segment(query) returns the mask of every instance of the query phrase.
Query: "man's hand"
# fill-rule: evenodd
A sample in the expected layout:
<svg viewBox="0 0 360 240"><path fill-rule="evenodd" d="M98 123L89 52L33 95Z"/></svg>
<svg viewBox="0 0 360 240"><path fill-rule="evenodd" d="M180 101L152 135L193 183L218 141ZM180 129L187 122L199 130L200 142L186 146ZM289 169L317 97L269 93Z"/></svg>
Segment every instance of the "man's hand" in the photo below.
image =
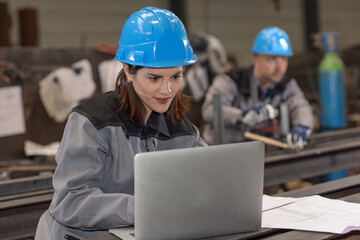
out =
<svg viewBox="0 0 360 240"><path fill-rule="evenodd" d="M268 104L259 104L249 109L244 111L242 114L242 120L241 120L243 123L252 127L253 126L264 121L273 119L277 117L279 113L277 109L275 109L272 105Z"/></svg>
<svg viewBox="0 0 360 240"><path fill-rule="evenodd" d="M290 133L287 134L287 142L289 147L293 149L303 149L303 147L307 144L307 140L311 133L311 129L305 126L300 125L296 125L291 129Z"/></svg>

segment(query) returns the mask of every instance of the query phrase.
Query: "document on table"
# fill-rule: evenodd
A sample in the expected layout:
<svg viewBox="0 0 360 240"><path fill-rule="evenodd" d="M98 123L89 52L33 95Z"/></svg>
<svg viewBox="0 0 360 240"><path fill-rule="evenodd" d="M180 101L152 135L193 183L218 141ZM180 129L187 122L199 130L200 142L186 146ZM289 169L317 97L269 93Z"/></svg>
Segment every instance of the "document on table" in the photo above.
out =
<svg viewBox="0 0 360 240"><path fill-rule="evenodd" d="M263 212L268 210L282 206L298 201L305 199L309 197L292 198L294 197L274 197L267 195L264 194L263 196L262 209Z"/></svg>
<svg viewBox="0 0 360 240"><path fill-rule="evenodd" d="M262 225L263 228L271 228L292 229L310 231L325 232L341 234L346 233L352 230L360 230L360 204L347 202L339 200L330 199L316 195L302 198L271 197L264 194L263 202Z"/></svg>

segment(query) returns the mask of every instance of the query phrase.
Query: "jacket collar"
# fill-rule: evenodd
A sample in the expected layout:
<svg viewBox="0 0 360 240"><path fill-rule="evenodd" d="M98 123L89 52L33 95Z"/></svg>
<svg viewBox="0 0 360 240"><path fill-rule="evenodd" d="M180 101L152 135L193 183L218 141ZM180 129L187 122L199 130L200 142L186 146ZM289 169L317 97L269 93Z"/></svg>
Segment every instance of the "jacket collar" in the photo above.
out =
<svg viewBox="0 0 360 240"><path fill-rule="evenodd" d="M165 114L161 113L153 112L150 115L148 120L146 124L141 124L143 125L138 126L133 119L130 119L126 113L122 111L118 113L120 117L127 127L126 127L128 131L132 132L136 132L141 130L141 128L147 127L152 129L164 135L169 137L170 135L168 124Z"/></svg>
<svg viewBox="0 0 360 240"><path fill-rule="evenodd" d="M148 120L146 124L139 127L143 127L147 126L159 132L164 135L169 137L170 135L168 124L166 118L168 118L167 113L163 114L164 113L158 113L153 111L150 115ZM119 114L121 119L132 122L133 127L139 128L138 127L135 122L131 119L130 120L128 116L125 112L121 111ZM116 97L118 104L119 102L119 98L115 91L114 90L115 99Z"/></svg>
<svg viewBox="0 0 360 240"><path fill-rule="evenodd" d="M165 114L162 113L152 112L150 115L148 120L146 124L149 127L157 131L166 136L170 136L170 135L167 122L166 119Z"/></svg>

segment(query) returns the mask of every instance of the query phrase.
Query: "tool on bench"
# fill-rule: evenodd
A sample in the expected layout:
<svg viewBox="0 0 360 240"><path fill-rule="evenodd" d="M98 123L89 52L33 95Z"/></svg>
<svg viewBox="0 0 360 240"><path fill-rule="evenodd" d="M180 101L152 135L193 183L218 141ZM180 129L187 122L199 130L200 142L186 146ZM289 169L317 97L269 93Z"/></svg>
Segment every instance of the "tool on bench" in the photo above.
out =
<svg viewBox="0 0 360 240"><path fill-rule="evenodd" d="M250 140L262 141L263 142L266 144L278 147L283 149L287 149L288 148L288 144L271 138L266 137L252 133L248 132L245 132L244 134L245 138L249 139Z"/></svg>

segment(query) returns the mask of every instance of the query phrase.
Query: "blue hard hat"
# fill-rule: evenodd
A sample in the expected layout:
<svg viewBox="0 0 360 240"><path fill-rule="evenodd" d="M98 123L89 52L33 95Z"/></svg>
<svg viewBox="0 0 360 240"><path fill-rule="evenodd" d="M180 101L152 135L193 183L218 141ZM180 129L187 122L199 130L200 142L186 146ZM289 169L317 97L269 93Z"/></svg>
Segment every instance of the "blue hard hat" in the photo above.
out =
<svg viewBox="0 0 360 240"><path fill-rule="evenodd" d="M292 56L293 54L291 45L290 40L286 32L283 30L277 27L267 27L260 31L256 37L252 50L252 53L257 54L265 54L285 56Z"/></svg>
<svg viewBox="0 0 360 240"><path fill-rule="evenodd" d="M133 13L125 23L122 30L119 46L115 59L128 64L149 67L173 67L187 65L194 63L197 59L190 44L184 25L178 17L170 11L153 7L149 7Z"/></svg>

